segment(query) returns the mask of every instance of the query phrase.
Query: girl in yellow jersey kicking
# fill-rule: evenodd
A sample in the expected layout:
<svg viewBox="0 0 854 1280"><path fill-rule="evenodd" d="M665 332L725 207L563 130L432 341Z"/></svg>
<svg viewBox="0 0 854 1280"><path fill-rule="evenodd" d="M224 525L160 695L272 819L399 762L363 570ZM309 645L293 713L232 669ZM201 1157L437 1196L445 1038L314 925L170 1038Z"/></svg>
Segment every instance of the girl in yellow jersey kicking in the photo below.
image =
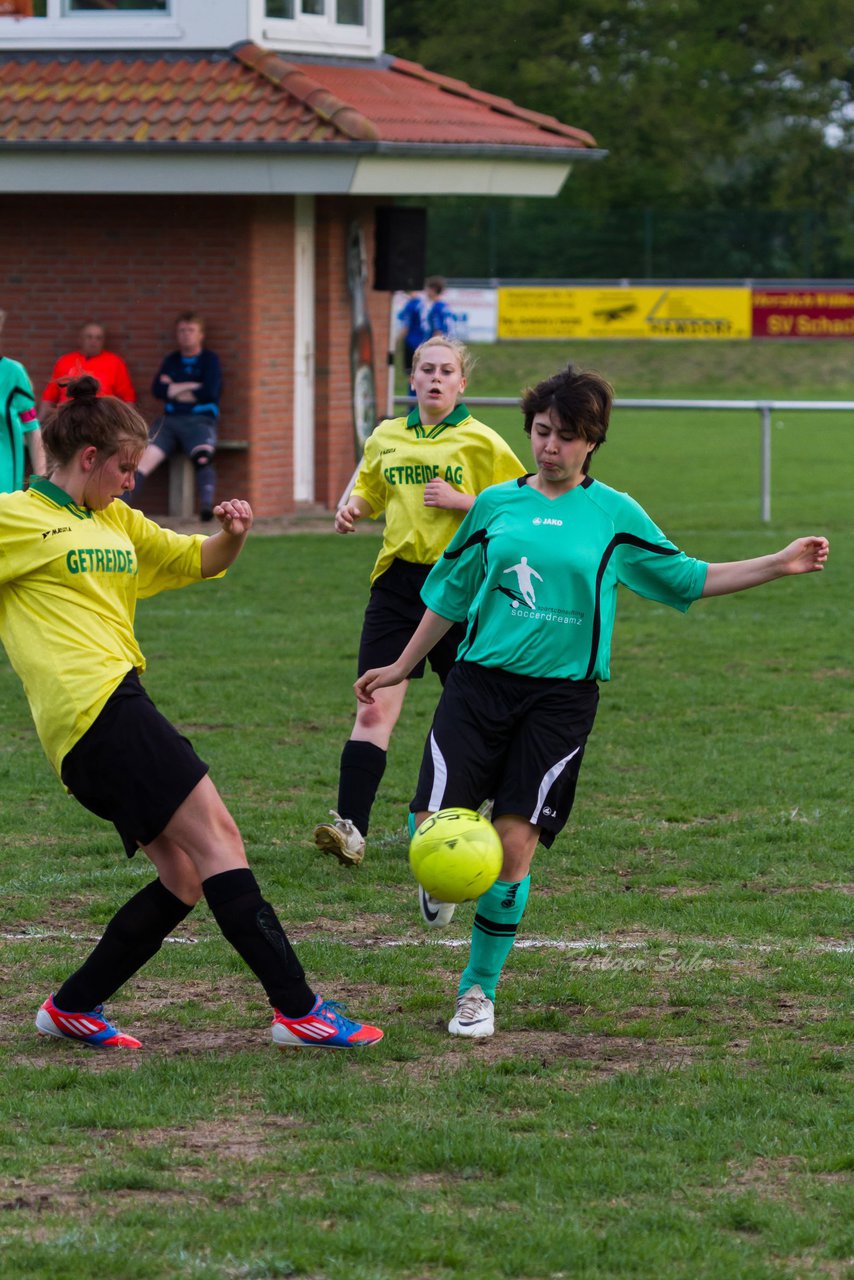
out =
<svg viewBox="0 0 854 1280"><path fill-rule="evenodd" d="M45 753L66 787L86 808L115 825L130 857L141 847L158 875L115 914L91 955L39 1009L35 1025L41 1034L102 1048L139 1049L141 1041L118 1030L107 1018L102 1004L157 953L166 938L203 895L222 933L258 978L273 1008L272 1039L277 1046L359 1047L382 1039L378 1028L353 1022L314 993L271 905L265 901L248 865L240 833L208 775L208 767L147 696L138 678L146 665L133 630L136 600L222 574L236 560L254 520L249 504L238 499L220 503L212 512L222 527L213 537L183 536L161 528L119 499L133 489L135 471L148 441L148 427L133 406L110 396L97 398L98 381L86 375L68 386L68 397L43 429L49 478L34 477L27 492L0 495L0 637L22 681Z"/></svg>
<svg viewBox="0 0 854 1280"><path fill-rule="evenodd" d="M383 544L371 575L371 593L363 624L357 674L394 661L413 634L425 610L419 594L430 568L441 556L476 497L485 487L524 475L525 468L497 432L473 418L461 400L473 362L463 343L439 334L420 344L413 355L412 380L417 405L407 416L385 420L369 435L352 493L336 514L335 529L340 534L352 533L361 518L386 516ZM370 706L358 704L354 727L341 755L337 810L332 811L333 822L320 824L314 831L316 845L349 866L362 862L372 806L386 766L387 749L405 698L408 681L396 688L383 689ZM456 626L430 654L430 663L444 685L464 629ZM424 660L410 671L408 679L423 677Z"/></svg>

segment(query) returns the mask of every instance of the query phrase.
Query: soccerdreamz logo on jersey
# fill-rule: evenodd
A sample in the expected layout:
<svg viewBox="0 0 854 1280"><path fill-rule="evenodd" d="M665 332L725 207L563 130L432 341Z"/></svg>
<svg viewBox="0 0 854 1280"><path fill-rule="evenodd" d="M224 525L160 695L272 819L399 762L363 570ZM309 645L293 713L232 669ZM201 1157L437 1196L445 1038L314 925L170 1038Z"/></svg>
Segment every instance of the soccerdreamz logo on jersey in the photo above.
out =
<svg viewBox="0 0 854 1280"><path fill-rule="evenodd" d="M503 570L504 575L510 574L515 575L515 586L500 584L495 589L508 597L511 603L511 616L524 619L552 622L568 625L582 625L584 615L581 611L549 607L537 607L537 588L534 583L544 583L542 575L529 562L527 556L523 555L518 563Z"/></svg>

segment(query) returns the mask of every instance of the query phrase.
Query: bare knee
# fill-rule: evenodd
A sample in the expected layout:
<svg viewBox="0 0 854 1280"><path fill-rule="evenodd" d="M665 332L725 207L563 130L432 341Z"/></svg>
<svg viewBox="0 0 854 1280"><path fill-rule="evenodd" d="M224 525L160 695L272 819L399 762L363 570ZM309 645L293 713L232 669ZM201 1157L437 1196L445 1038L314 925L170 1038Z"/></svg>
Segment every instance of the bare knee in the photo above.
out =
<svg viewBox="0 0 854 1280"><path fill-rule="evenodd" d="M195 865L183 849L165 836L161 836L142 849L152 863L163 886L189 907L196 906L202 895L202 880Z"/></svg>
<svg viewBox="0 0 854 1280"><path fill-rule="evenodd" d="M495 819L495 826L501 838L504 854L500 880L507 882L522 880L529 874L530 866L534 856L539 836L539 828L516 815L505 815Z"/></svg>
<svg viewBox="0 0 854 1280"><path fill-rule="evenodd" d="M368 706L360 705L355 722L355 730L372 731L393 727L394 720L389 724L389 717L385 709L377 704Z"/></svg>
<svg viewBox="0 0 854 1280"><path fill-rule="evenodd" d="M177 883L169 883L167 877L161 874L160 878L165 887L189 907L193 907L201 900L203 893L201 879L193 868L193 875L180 876Z"/></svg>
<svg viewBox="0 0 854 1280"><path fill-rule="evenodd" d="M247 865L243 842L236 824L207 774L197 785L173 816L163 835L183 850L202 880L217 872Z"/></svg>
<svg viewBox="0 0 854 1280"><path fill-rule="evenodd" d="M227 808L223 805L213 817L210 826L211 840L218 848L227 849L235 855L245 859L245 850L243 840L236 822Z"/></svg>
<svg viewBox="0 0 854 1280"><path fill-rule="evenodd" d="M372 704L358 704L356 719L351 737L356 740L368 741L387 749L390 738L401 712L406 685L392 689L379 691Z"/></svg>

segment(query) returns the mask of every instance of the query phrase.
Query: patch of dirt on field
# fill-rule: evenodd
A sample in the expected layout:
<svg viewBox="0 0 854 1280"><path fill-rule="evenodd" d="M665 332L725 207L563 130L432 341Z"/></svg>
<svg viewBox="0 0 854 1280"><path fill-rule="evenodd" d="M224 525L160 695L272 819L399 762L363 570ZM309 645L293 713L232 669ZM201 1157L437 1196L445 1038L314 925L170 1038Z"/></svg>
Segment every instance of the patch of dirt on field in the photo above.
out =
<svg viewBox="0 0 854 1280"><path fill-rule="evenodd" d="M407 938L393 937L381 933L382 928L393 923L394 917L391 913L381 913L370 916L360 915L349 915L341 919L336 919L320 916L310 922L305 922L287 927L288 936L296 942L303 940L312 940L320 936L329 941L344 941L353 942L358 946L368 948L385 945L390 942L401 943L406 942Z"/></svg>
<svg viewBox="0 0 854 1280"><path fill-rule="evenodd" d="M765 1197L797 1206L802 1204L802 1193L796 1189L789 1190L789 1184L794 1177L805 1176L816 1180L819 1185L836 1183L848 1180L848 1172L810 1172L803 1158L794 1156L758 1157L746 1168L739 1167L735 1161L728 1162L728 1178L721 1189L725 1192L749 1190Z"/></svg>
<svg viewBox="0 0 854 1280"><path fill-rule="evenodd" d="M261 1123L236 1114L231 1117L224 1115L211 1122L201 1121L191 1126L180 1126L173 1128L153 1128L122 1135L129 1150L166 1147L170 1149L170 1171L178 1176L188 1173L195 1181L198 1177L198 1158L206 1158L215 1155L217 1162L223 1166L233 1162L251 1164L269 1154L270 1145L280 1139L286 1139L288 1131L297 1130L304 1126L304 1121L281 1115L270 1115Z"/></svg>
<svg viewBox="0 0 854 1280"><path fill-rule="evenodd" d="M848 895L854 894L854 883L826 882L819 882L781 886L771 886L758 882L745 881L741 883L741 887L756 892L762 892L771 895L786 895L830 891Z"/></svg>
<svg viewBox="0 0 854 1280"><path fill-rule="evenodd" d="M594 1033L573 1034L565 1032L522 1028L503 1030L498 1025L494 1037L471 1040L447 1036L441 1052L427 1054L417 1060L391 1064L396 1078L403 1071L415 1078L423 1078L455 1070L470 1064L473 1055L481 1062L492 1065L511 1059L516 1063L523 1059L544 1067L574 1063L582 1065L599 1078L648 1067L670 1070L690 1065L703 1051L700 1046L628 1036L606 1036ZM446 1021L435 1022L436 1029L446 1033Z"/></svg>
<svg viewBox="0 0 854 1280"><path fill-rule="evenodd" d="M707 885L665 885L649 886L636 884L631 886L635 891L641 894L652 894L667 898L678 897L691 898L705 895L714 890L719 886Z"/></svg>
<svg viewBox="0 0 854 1280"><path fill-rule="evenodd" d="M779 886L766 884L760 881L741 881L740 887L748 891L773 895L788 895L832 891L848 895L854 894L854 883L820 882ZM721 886L712 884L694 885L647 885L635 883L630 886L636 893L656 895L666 898L690 898L702 896L718 891ZM625 877L634 873L618 871L618 875Z"/></svg>
<svg viewBox="0 0 854 1280"><path fill-rule="evenodd" d="M752 1032L774 1028L806 1028L827 1022L837 1016L838 1012L818 1003L810 1004L807 997L798 1002L782 994L757 1012L746 1006L739 996L727 997L715 1019L717 1023L725 1023L735 1034L730 1044L731 1048L744 1049L749 1042L744 1037ZM796 1037L799 1043L813 1043L813 1035L801 1034ZM823 1046L830 1052L836 1051L836 1046Z"/></svg>
<svg viewBox="0 0 854 1280"><path fill-rule="evenodd" d="M41 1180L37 1183L28 1182L25 1178L11 1177L4 1180L0 1200L0 1213L8 1213L22 1210L38 1213L65 1207L74 1208L80 1198L76 1184L80 1170L76 1167L57 1165L45 1165L41 1170ZM0 1221L5 1225L8 1220L0 1217Z"/></svg>
<svg viewBox="0 0 854 1280"><path fill-rule="evenodd" d="M771 1256L773 1261L786 1269L785 1274L789 1274L797 1280L806 1280L810 1277L822 1278L820 1280L850 1280L854 1269L854 1256L844 1259L819 1259L810 1254L780 1259L775 1255Z"/></svg>

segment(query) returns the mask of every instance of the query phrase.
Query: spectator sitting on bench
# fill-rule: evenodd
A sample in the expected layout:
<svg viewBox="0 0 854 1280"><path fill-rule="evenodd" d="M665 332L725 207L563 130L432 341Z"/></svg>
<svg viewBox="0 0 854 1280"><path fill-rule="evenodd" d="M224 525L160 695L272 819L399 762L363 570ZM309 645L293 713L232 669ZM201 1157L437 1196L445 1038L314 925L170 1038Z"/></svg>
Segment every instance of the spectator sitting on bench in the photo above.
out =
<svg viewBox="0 0 854 1280"><path fill-rule="evenodd" d="M143 480L167 457L179 450L188 456L196 471L201 520L212 520L216 478L213 462L217 438L217 427L222 380L219 359L213 352L204 348L204 321L197 312L188 311L180 314L176 322L177 349L166 356L152 384L152 395L165 402L164 412L152 428L151 439L142 456L136 475L135 496L138 501Z"/></svg>

